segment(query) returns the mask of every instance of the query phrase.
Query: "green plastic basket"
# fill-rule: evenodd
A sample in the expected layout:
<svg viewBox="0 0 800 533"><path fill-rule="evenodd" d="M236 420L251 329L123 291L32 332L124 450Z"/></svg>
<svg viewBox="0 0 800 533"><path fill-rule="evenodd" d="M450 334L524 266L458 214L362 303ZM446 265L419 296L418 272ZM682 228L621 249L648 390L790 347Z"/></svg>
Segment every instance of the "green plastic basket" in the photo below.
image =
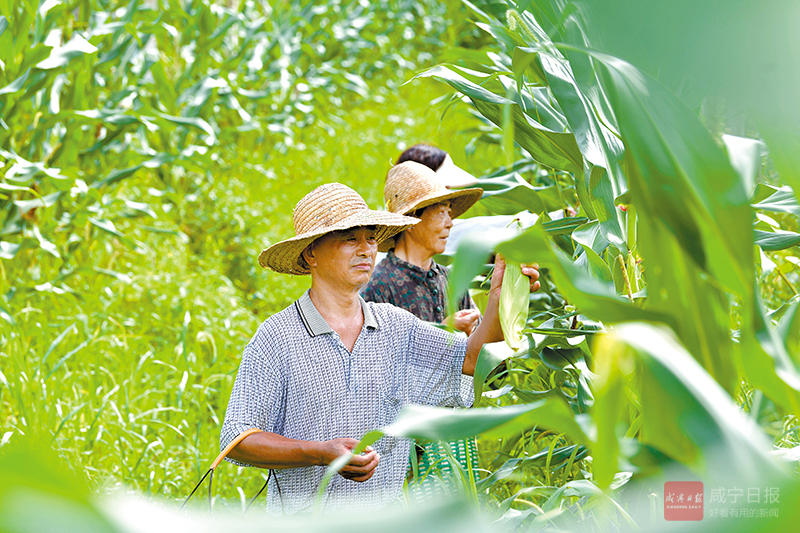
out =
<svg viewBox="0 0 800 533"><path fill-rule="evenodd" d="M476 438L471 438L448 442L440 441L419 441L411 450L409 478L407 484L410 501L420 501L456 493L466 483L479 480L478 465L478 452ZM419 456L416 449L421 449ZM454 459L456 464L454 469Z"/></svg>

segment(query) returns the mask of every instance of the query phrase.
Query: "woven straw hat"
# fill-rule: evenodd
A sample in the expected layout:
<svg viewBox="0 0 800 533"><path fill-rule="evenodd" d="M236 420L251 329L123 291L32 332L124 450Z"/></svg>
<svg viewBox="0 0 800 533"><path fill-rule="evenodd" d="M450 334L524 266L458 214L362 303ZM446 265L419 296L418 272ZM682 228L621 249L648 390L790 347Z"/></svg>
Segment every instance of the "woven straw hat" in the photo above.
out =
<svg viewBox="0 0 800 533"><path fill-rule="evenodd" d="M301 265L300 260L303 250L314 241L327 233L362 226L377 226L376 240L378 244L417 223L417 219L391 213L370 210L359 194L347 186L337 183L329 183L316 188L299 201L293 211L293 223L296 236L274 244L260 253L259 260L261 266L281 273L301 275L310 274L309 269Z"/></svg>
<svg viewBox="0 0 800 533"><path fill-rule="evenodd" d="M427 166L411 161L406 161L391 168L387 176L384 191L384 200L388 211L402 215L406 215L428 206L450 200L451 208L451 218L455 219L466 211L481 198L484 189L478 188L471 188L455 191L448 190L445 186L437 177L436 173ZM378 251L385 252L394 247L394 238L385 241L378 246Z"/></svg>

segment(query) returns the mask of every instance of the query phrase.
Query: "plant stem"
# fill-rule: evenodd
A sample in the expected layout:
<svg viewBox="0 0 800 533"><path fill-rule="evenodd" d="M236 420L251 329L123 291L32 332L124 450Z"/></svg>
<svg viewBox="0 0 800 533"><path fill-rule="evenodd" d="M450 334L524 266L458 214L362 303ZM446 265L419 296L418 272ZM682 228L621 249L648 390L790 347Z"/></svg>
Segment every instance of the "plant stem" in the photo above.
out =
<svg viewBox="0 0 800 533"><path fill-rule="evenodd" d="M617 257L620 264L624 283L625 289L628 297L633 304L633 297L631 289L630 281L627 273L627 269L622 255L618 255Z"/></svg>
<svg viewBox="0 0 800 533"><path fill-rule="evenodd" d="M782 272L779 267L777 270L779 277L783 280L793 293L796 297L798 294L798 292L789 281Z"/></svg>

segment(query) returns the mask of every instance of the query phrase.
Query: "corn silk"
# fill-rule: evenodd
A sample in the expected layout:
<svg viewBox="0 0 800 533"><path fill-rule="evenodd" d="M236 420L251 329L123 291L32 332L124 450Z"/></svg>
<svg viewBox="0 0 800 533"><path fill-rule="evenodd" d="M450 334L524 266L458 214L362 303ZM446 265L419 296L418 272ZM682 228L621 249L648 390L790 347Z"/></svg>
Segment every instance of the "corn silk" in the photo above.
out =
<svg viewBox="0 0 800 533"><path fill-rule="evenodd" d="M499 312L500 322L506 343L514 352L520 349L523 332L527 321L530 289L530 279L521 272L520 263L506 262L499 304Z"/></svg>

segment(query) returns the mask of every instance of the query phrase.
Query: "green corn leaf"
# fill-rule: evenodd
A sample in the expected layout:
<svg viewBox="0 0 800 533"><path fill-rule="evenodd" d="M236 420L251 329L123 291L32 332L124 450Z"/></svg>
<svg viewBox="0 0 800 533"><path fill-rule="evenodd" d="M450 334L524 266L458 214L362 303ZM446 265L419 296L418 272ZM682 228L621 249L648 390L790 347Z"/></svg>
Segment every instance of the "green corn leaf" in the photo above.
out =
<svg viewBox="0 0 800 533"><path fill-rule="evenodd" d="M157 113L158 116L167 121L182 126L189 126L197 129L208 135L210 144L214 144L216 141L216 135L211 125L203 119L198 117L181 117L171 116L159 113Z"/></svg>
<svg viewBox="0 0 800 533"><path fill-rule="evenodd" d="M749 204L749 194L742 179L732 167L728 156L693 113L671 93L656 81L623 61L596 53L591 53L592 58L601 62L605 68L604 82L626 144L625 158L632 196L639 214L645 212L661 220L696 264L717 279L722 286L743 296L752 286L753 241L741 237L750 234L753 214Z"/></svg>
<svg viewBox="0 0 800 533"><path fill-rule="evenodd" d="M488 260L492 251L497 244L513 236L517 232L507 229L490 232L489 233L477 232L467 235L460 241L454 257L454 265L448 281L448 300L449 304L448 315L452 315L456 311L455 306L458 299L468 288L473 279L481 270Z"/></svg>
<svg viewBox="0 0 800 533"><path fill-rule="evenodd" d="M414 79L421 77L433 77L449 84L469 97L476 109L490 121L499 127L503 125L503 107L512 102L511 111L514 127L514 140L523 148L528 151L535 160L549 167L579 173L583 167L583 158L572 134L555 131L546 128L524 113L517 103L496 94L468 80L462 75L447 67L439 66L417 75Z"/></svg>
<svg viewBox="0 0 800 533"><path fill-rule="evenodd" d="M28 69L20 76L11 83L4 87L0 88L0 95L11 94L20 91L24 86L28 78L30 73L30 69Z"/></svg>
<svg viewBox="0 0 800 533"><path fill-rule="evenodd" d="M16 325L16 321L7 304L6 297L0 294L0 317L12 326Z"/></svg>
<svg viewBox="0 0 800 533"><path fill-rule="evenodd" d="M547 187L534 187L521 177L523 172L534 171L539 166L529 160L523 160L515 163L509 168L504 168L487 176L481 177L477 186L484 190L481 200L481 205L493 212L500 215L509 215L516 214L521 211L528 210L533 213L556 210L559 206L546 205L542 193Z"/></svg>
<svg viewBox="0 0 800 533"><path fill-rule="evenodd" d="M70 333L77 333L76 323L72 323L67 327L52 341L47 350L43 356L41 360L40 366L46 366L48 359L51 354L61 343Z"/></svg>
<svg viewBox="0 0 800 533"><path fill-rule="evenodd" d="M522 336L521 344L520 348L516 351L510 348L506 342L485 343L479 354L473 378L474 398L474 403L477 404L481 397L486 380L492 371L507 359L512 357L521 356L527 353L529 348L527 336Z"/></svg>
<svg viewBox="0 0 800 533"><path fill-rule="evenodd" d="M39 69L46 70L56 69L65 66L73 59L82 55L95 53L98 49L84 38L79 35L74 35L73 38L62 47L54 48L46 59L40 62L35 66Z"/></svg>
<svg viewBox="0 0 800 533"><path fill-rule="evenodd" d="M549 235L570 235L575 230L588 222L588 218L584 217L566 217L548 221L542 223L542 227Z"/></svg>
<svg viewBox="0 0 800 533"><path fill-rule="evenodd" d="M640 381L639 391L643 422L641 442L653 445L666 454L706 475L725 477L735 472L735 479L748 479L768 473L780 475L781 469L768 453L772 446L770 440L752 420L743 418L733 400L676 340L669 331L649 324L633 323L616 326L607 343L597 344L598 373L608 376L616 364L621 377L633 372L633 362ZM601 422L614 424L615 416L598 416L598 440L603 433L614 439L614 427L600 428ZM618 409L622 404L618 396L618 400L603 405L602 410ZM614 461L614 455L603 453L603 461ZM616 465L610 463L607 472L616 469ZM614 387L622 387L619 379Z"/></svg>
<svg viewBox="0 0 800 533"><path fill-rule="evenodd" d="M590 276L586 270L577 266L559 249L546 238L543 228L537 224L519 236L498 246L496 250L509 260L524 263L537 263L548 270L547 275L551 276L559 290L569 302L575 305L587 316L609 323L633 320L647 320L671 323L669 315L635 307L603 283Z"/></svg>
<svg viewBox="0 0 800 533"><path fill-rule="evenodd" d="M499 408L480 408L465 410L457 410L414 405L405 406L394 422L381 431L385 434L419 439L438 440L456 440L479 434L486 434L489 438L509 436L536 425L563 433L578 443L589 442L568 405L563 400L553 397L548 397L533 403Z"/></svg>
<svg viewBox="0 0 800 533"><path fill-rule="evenodd" d="M750 192L755 190L758 175L761 164L761 160L766 152L766 148L763 142L753 139L729 135L723 135L722 138L728 153L732 166L741 178L746 191Z"/></svg>
<svg viewBox="0 0 800 533"><path fill-rule="evenodd" d="M772 251L785 249L800 245L800 234L788 231L776 230L769 232L758 230L754 230L755 236L755 244L759 246L766 251Z"/></svg>
<svg viewBox="0 0 800 533"><path fill-rule="evenodd" d="M752 208L773 212L782 212L789 213L800 216L800 205L791 187L786 186L779 189L767 198L753 205Z"/></svg>
<svg viewBox="0 0 800 533"><path fill-rule="evenodd" d="M749 382L777 404L793 412L800 410L800 366L795 358L791 354L786 343L791 337L784 337L772 327L764 311L760 297L757 292L749 308L744 308L743 325L741 336L741 349L740 362Z"/></svg>
<svg viewBox="0 0 800 533"><path fill-rule="evenodd" d="M32 236L39 242L40 248L57 258L61 257L56 245L45 238L41 233L39 227L35 225L31 229Z"/></svg>
<svg viewBox="0 0 800 533"><path fill-rule="evenodd" d="M32 200L15 200L14 203L22 214L27 214L30 210L38 208L48 208L55 205L62 193L57 192Z"/></svg>
<svg viewBox="0 0 800 533"><path fill-rule="evenodd" d="M780 320L778 327L777 332L788 352L789 353L800 353L800 303L796 302L789 306Z"/></svg>

